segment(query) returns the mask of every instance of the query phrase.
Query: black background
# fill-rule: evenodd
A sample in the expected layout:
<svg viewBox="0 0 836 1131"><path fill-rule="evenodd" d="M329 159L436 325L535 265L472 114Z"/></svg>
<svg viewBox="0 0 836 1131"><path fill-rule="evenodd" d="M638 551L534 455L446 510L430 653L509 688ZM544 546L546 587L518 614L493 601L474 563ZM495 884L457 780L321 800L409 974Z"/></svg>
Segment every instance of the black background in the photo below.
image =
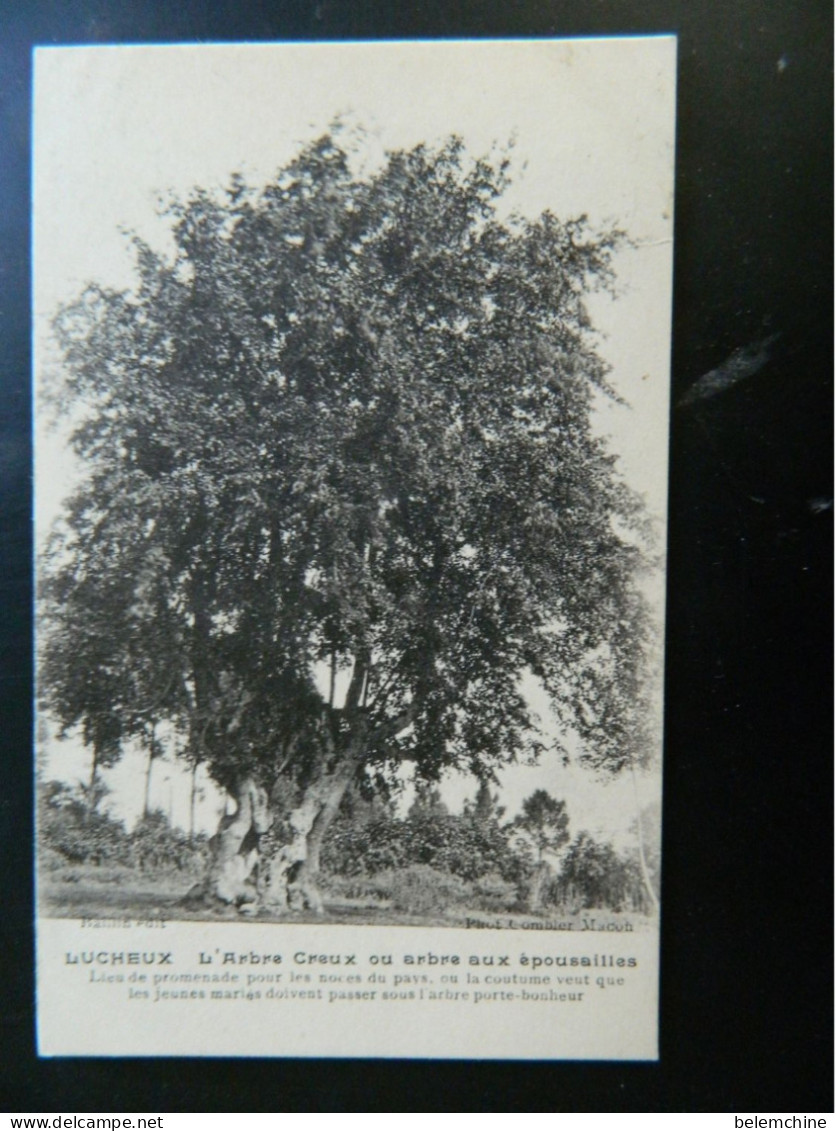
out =
<svg viewBox="0 0 836 1131"><path fill-rule="evenodd" d="M832 1112L832 506L832 44L832 6L825 0L536 0L402 0L402 4L347 0L183 0L179 3L8 2L0 21L0 626L4 764L0 808L0 1104L5 1111L645 1111ZM661 32L679 33L673 400L738 347L779 332L770 360L759 372L714 397L672 411L660 1060L659 1064L211 1060L36 1060L32 926L29 236L30 50L36 44L297 39L513 37Z"/></svg>

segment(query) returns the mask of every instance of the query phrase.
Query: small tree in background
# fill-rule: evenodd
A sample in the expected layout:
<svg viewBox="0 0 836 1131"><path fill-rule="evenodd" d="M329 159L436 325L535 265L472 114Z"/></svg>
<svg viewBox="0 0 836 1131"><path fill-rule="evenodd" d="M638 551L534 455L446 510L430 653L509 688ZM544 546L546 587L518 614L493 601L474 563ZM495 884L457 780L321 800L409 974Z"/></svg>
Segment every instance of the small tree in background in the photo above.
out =
<svg viewBox="0 0 836 1131"><path fill-rule="evenodd" d="M475 821L487 824L500 823L506 809L499 805L499 795L492 793L488 778L481 778L475 797L472 801L465 801L463 812L465 816L469 816Z"/></svg>
<svg viewBox="0 0 836 1131"><path fill-rule="evenodd" d="M439 788L431 783L419 781L415 787L415 796L407 815L408 819L441 818L448 816L449 811L441 796Z"/></svg>
<svg viewBox="0 0 836 1131"><path fill-rule="evenodd" d="M529 898L529 904L532 909L538 909L542 903L543 886L550 872L547 854L556 855L569 841L569 818L565 803L552 797L546 790L539 789L523 801L521 813L514 822L514 828L523 834L523 840L533 847L534 857Z"/></svg>

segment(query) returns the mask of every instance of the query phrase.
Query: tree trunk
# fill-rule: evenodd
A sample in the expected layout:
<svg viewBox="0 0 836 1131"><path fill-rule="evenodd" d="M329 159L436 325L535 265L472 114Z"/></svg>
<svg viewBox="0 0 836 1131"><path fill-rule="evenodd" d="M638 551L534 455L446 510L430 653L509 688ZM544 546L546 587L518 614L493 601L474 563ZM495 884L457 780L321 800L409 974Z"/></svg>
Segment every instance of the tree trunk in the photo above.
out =
<svg viewBox="0 0 836 1131"><path fill-rule="evenodd" d="M326 832L336 814L346 790L356 771L356 758L345 756L332 768L314 778L304 790L300 801L290 811L286 820L287 834L265 866L261 894L264 905L272 910L309 910L321 915L324 905L318 883L321 847Z"/></svg>
<svg viewBox="0 0 836 1131"><path fill-rule="evenodd" d="M195 815L197 791L196 781L199 764L196 760L192 766L191 776L190 799L189 834L189 842L193 844L195 837Z"/></svg>
<svg viewBox="0 0 836 1131"><path fill-rule="evenodd" d="M532 883L529 896L529 906L532 911L540 910L542 903L542 895L544 883L548 872L548 866L545 860L541 858L538 861L532 880Z"/></svg>
<svg viewBox="0 0 836 1131"><path fill-rule="evenodd" d="M149 747L145 778L144 806L143 807L143 817L147 819L150 814L150 790L154 757L154 750L153 745Z"/></svg>
<svg viewBox="0 0 836 1131"><path fill-rule="evenodd" d="M320 734L322 745L320 755L312 769L311 778L303 789L301 799L292 806L286 820L283 840L265 864L260 877L260 895L265 906L277 910L310 910L320 915L324 908L318 881L321 845L325 834L336 814L347 787L355 775L368 738L364 722L359 722L351 738L343 745L332 727L336 669L336 661L332 654L331 681L328 712L322 715ZM368 684L371 655L369 647L362 647L356 654L344 704L339 713L343 720L358 723L356 714Z"/></svg>
<svg viewBox="0 0 836 1131"><path fill-rule="evenodd" d="M210 841L212 859L206 881L192 889L187 898L191 902L195 900L252 908L257 902L256 868L259 860L259 839L270 827L270 815L266 792L250 778L245 778L232 793L237 807L235 813L221 817L218 831Z"/></svg>
<svg viewBox="0 0 836 1131"><path fill-rule="evenodd" d="M653 886L648 869L645 850L641 808L639 803L638 788L634 761L631 759L630 766L633 786L636 816L636 822L639 853L640 869L642 877L649 900L652 913L657 914L659 910L659 901Z"/></svg>
<svg viewBox="0 0 836 1131"><path fill-rule="evenodd" d="M88 789L87 787L86 806L84 816L85 823L89 824L98 802L97 793L99 762L98 749L94 742L91 764L91 768Z"/></svg>
<svg viewBox="0 0 836 1131"><path fill-rule="evenodd" d="M288 909L313 911L320 915L324 909L318 882L321 848L326 833L336 815L346 790L362 765L369 744L393 737L411 725L415 718L411 707L369 734L362 719L357 725L352 737L339 746L327 719L321 733L322 743L321 753L306 785L289 809L275 797L274 811L288 813L280 830L275 828L271 838L278 842L270 853L265 852L259 876L259 895L264 906L279 912ZM367 651L357 657L341 715L350 717L356 712L368 683L369 655Z"/></svg>

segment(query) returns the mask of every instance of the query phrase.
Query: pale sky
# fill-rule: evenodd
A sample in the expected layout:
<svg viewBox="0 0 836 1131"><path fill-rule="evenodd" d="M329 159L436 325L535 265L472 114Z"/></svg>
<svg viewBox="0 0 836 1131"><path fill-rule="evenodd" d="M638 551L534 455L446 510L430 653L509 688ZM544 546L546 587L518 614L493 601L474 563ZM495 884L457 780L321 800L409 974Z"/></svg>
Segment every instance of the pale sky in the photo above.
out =
<svg viewBox="0 0 836 1131"><path fill-rule="evenodd" d="M673 192L675 39L649 39L277 45L268 44L147 47L39 48L35 63L34 284L36 376L54 361L47 326L58 305L76 296L88 280L122 288L132 284L130 248L122 231L133 229L154 246L167 246L166 223L157 212L162 198L226 184L236 170L254 185L263 184L309 140L322 134L336 115L366 132L366 163L376 165L384 150L440 141L453 132L461 136L470 155L479 156L514 139L511 188L502 207L532 216L547 208L563 218L586 213L594 225L623 227L637 246L617 255L618 300L596 297L589 306L602 333L601 352L613 366L611 381L632 407L601 403L595 426L610 437L624 476L646 496L650 510L663 524L666 508ZM575 766L568 771L553 764L503 774L503 799L512 814L530 791L541 786L567 799L574 833L581 828L621 835L634 817L633 785L627 778L603 787ZM36 523L40 543L77 471L65 450L63 434L48 429L42 412L36 425ZM113 809L131 822L141 809L140 758L129 755L111 775ZM178 770L156 766L156 803L185 823L188 790ZM85 756L69 741L54 750L49 772L69 778L84 774ZM452 782L444 790L453 805L475 792L475 783ZM642 803L658 796L659 774L640 781ZM208 791L200 822L214 824L218 798ZM653 594L661 610L662 579Z"/></svg>

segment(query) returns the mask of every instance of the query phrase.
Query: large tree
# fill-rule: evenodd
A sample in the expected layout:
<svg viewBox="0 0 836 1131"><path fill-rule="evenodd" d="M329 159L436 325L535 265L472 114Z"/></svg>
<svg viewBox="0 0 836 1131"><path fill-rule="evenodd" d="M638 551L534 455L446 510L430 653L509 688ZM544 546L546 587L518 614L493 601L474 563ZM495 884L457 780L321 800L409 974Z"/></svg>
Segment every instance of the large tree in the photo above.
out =
<svg viewBox="0 0 836 1131"><path fill-rule="evenodd" d="M86 472L54 535L45 566L42 692L65 726L80 722L94 738L102 726L112 743L164 719L184 735L191 763L200 762L237 803L220 827L205 897L243 904L322 906L315 882L322 839L349 785L363 774L391 775L407 761L429 782L451 766L488 778L497 765L542 754L549 743L521 688L524 677L539 680L551 699L560 732L574 731L593 765L615 773L640 753L647 621L636 577L644 561L642 510L590 423L595 395L612 395L584 304L590 289L609 285L617 232L591 233L584 219L499 219L496 204L507 186L507 160L467 160L460 141L392 153L374 173L353 172L349 146L331 133L305 148L266 188L255 191L236 176L224 194L200 190L171 208L174 254L164 256L136 238L137 286L123 293L92 285L55 320L66 366L59 402L74 412L72 444Z"/></svg>

